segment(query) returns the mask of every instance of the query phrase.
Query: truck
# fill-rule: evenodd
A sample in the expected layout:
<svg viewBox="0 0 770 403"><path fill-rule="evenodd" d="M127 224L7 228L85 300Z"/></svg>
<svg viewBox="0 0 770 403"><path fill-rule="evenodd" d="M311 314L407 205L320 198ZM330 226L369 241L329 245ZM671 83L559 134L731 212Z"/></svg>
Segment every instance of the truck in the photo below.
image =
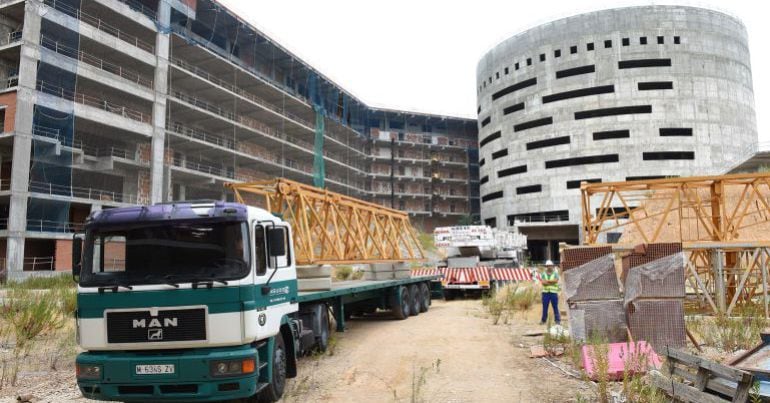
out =
<svg viewBox="0 0 770 403"><path fill-rule="evenodd" d="M470 295L478 297L491 290L496 280L503 281L510 281L515 277L508 274L512 271L521 271L519 267L526 249L526 236L514 231L501 230L482 225L467 225L463 226L437 227L434 231L434 245L446 255L446 263L439 268L442 274L441 286L445 300L451 300L458 296ZM492 275L494 269L499 269L499 279Z"/></svg>
<svg viewBox="0 0 770 403"><path fill-rule="evenodd" d="M426 312L431 304L430 283L436 276L421 276L379 281L358 280L334 283L327 291L298 291L295 241L291 223L271 211L241 202L182 202L116 208L93 212L86 221L84 232L73 237L73 274L78 284L76 331L78 344L84 351L76 357L76 378L79 389L85 397L102 400L137 401L217 401L239 399L272 403L282 398L287 378L297 377L300 356L327 349L333 317L338 331L345 330L345 321L355 315L366 315L380 309L390 310L394 319L401 320Z"/></svg>

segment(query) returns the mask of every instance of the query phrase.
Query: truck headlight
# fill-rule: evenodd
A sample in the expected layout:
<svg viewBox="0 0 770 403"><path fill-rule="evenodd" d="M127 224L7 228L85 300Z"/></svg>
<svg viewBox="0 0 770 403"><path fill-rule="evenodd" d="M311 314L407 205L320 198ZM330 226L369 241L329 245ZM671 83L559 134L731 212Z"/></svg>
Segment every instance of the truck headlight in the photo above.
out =
<svg viewBox="0 0 770 403"><path fill-rule="evenodd" d="M255 372L256 363L254 358L245 358L247 359L220 361L212 361L210 365L210 371L212 376L219 377L241 375L249 374Z"/></svg>
<svg viewBox="0 0 770 403"><path fill-rule="evenodd" d="M79 379L97 380L102 378L102 373L103 373L101 365L85 364L76 364L76 377Z"/></svg>

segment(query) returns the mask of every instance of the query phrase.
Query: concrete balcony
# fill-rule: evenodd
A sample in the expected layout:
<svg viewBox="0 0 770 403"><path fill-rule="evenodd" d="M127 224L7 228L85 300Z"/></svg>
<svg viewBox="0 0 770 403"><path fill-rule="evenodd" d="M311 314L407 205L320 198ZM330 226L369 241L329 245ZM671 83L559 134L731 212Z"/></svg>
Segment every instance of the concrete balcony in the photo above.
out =
<svg viewBox="0 0 770 403"><path fill-rule="evenodd" d="M116 51L152 66L156 66L155 49L154 44L144 41L133 35L127 34L116 27L99 18L83 12L81 10L59 0L43 0L44 4L50 8L43 14L43 18L74 31L87 38L110 48Z"/></svg>
<svg viewBox="0 0 770 403"><path fill-rule="evenodd" d="M77 116L87 120L91 120L106 125L113 126L122 130L138 133L148 137L152 136L151 115L95 96L64 88L42 81L37 82L37 104L67 113L73 113Z"/></svg>
<svg viewBox="0 0 770 403"><path fill-rule="evenodd" d="M155 98L153 87L153 80L132 70L106 61L95 56L63 45L49 37L41 36L40 60L54 66L98 83L152 102Z"/></svg>
<svg viewBox="0 0 770 403"><path fill-rule="evenodd" d="M46 182L30 181L29 186L29 192L39 198L67 201L77 200L81 202L92 201L96 200L102 204L115 205L123 205L143 203L146 202L138 199L136 195L130 195L102 189L95 188L56 184Z"/></svg>

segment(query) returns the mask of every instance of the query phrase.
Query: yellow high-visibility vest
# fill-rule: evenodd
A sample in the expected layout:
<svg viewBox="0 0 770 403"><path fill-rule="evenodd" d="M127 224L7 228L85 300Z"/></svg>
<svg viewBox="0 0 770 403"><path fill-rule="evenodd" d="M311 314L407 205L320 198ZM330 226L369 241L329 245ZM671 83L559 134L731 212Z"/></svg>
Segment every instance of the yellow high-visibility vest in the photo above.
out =
<svg viewBox="0 0 770 403"><path fill-rule="evenodd" d="M542 292L546 293L558 293L560 289L558 282L556 284L548 285L544 285ZM549 274L545 272L541 273L541 278L546 281L558 280L559 276L558 277L558 272L554 269L553 273Z"/></svg>

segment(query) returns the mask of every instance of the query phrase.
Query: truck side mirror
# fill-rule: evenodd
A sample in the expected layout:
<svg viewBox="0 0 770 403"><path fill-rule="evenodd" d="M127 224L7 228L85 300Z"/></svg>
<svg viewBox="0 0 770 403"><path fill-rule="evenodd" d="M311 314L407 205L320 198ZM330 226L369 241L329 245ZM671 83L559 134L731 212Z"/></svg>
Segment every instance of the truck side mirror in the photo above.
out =
<svg viewBox="0 0 770 403"><path fill-rule="evenodd" d="M279 227L270 227L267 231L267 235L268 253L270 257L276 257L286 255L286 232L285 228Z"/></svg>
<svg viewBox="0 0 770 403"><path fill-rule="evenodd" d="M83 242L82 238L80 234L75 234L73 238L72 247L72 272L73 278L77 282L77 278L80 274L82 262L82 252Z"/></svg>

